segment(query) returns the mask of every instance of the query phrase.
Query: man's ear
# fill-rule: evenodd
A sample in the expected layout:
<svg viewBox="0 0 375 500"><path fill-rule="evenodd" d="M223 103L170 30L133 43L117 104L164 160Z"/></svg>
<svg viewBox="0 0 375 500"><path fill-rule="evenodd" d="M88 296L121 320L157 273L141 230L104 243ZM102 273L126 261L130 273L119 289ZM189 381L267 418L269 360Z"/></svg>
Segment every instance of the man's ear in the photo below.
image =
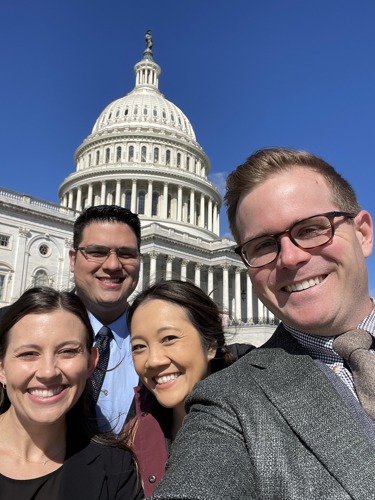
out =
<svg viewBox="0 0 375 500"><path fill-rule="evenodd" d="M71 272L74 273L75 264L76 256L76 250L72 248L69 251L70 269Z"/></svg>
<svg viewBox="0 0 375 500"><path fill-rule="evenodd" d="M92 347L91 350L88 366L88 374L87 378L90 378L96 367L99 359L99 355L98 350L96 347Z"/></svg>
<svg viewBox="0 0 375 500"><path fill-rule="evenodd" d="M373 246L373 232L374 230L373 223L370 213L364 210L361 210L354 219L356 232L358 240L361 246L363 254L365 258L370 256L372 252Z"/></svg>

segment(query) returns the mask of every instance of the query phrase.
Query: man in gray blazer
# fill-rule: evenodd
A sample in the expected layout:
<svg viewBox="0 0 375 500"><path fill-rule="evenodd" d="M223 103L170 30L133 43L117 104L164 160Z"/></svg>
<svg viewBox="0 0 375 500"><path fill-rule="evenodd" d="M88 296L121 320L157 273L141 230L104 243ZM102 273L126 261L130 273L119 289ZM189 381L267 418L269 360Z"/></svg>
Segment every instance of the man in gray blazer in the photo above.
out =
<svg viewBox="0 0 375 500"><path fill-rule="evenodd" d="M226 369L200 382L187 401L188 415L174 443L166 474L152 498L213 500L224 499L325 499L335 500L348 499L367 500L375 498L375 423L361 404L353 382L352 367L333 349L334 340L343 333L359 328L375 336L375 314L368 290L368 278L365 260L371 253L373 242L373 224L369 213L361 209L351 186L326 162L308 153L278 148L261 150L251 156L228 177L225 197L231 229L238 245L236 249L246 266L256 294L281 322L271 339L262 347L254 350Z"/></svg>

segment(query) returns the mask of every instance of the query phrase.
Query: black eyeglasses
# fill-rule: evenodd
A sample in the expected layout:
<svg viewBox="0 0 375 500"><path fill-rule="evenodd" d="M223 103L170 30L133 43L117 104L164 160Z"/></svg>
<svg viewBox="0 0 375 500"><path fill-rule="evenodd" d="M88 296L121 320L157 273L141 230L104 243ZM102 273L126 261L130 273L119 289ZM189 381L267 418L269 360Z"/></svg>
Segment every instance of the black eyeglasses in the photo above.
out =
<svg viewBox="0 0 375 500"><path fill-rule="evenodd" d="M302 220L294 224L291 228L276 234L263 236L258 237L247 241L235 248L235 252L240 256L247 267L258 268L272 263L277 257L281 248L279 240L280 236L287 234L294 245L303 249L311 249L325 245L333 239L335 231L334 222L334 218L339 217L354 218L356 214L338 211L334 211L317 215Z"/></svg>
<svg viewBox="0 0 375 500"><path fill-rule="evenodd" d="M111 253L115 253L118 259L121 264L135 264L138 262L140 255L137 249L124 247L116 248L110 248L106 246L96 245L89 245L87 246L78 247L74 250L80 251L87 260L91 262L104 263L110 255Z"/></svg>

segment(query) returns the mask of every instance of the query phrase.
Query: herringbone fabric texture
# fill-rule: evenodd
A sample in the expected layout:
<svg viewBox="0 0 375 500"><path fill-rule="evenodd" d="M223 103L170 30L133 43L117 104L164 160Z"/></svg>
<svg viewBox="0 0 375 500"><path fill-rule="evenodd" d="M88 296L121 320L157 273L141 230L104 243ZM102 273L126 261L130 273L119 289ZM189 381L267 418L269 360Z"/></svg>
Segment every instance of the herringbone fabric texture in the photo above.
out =
<svg viewBox="0 0 375 500"><path fill-rule="evenodd" d="M352 374L355 387L359 400L367 414L375 421L375 354L370 351L373 340L371 334L364 330L356 329L344 333L336 337L333 342L333 349L349 363Z"/></svg>
<svg viewBox="0 0 375 500"><path fill-rule="evenodd" d="M98 399L108 365L109 358L110 354L110 342L113 337L112 331L107 326L103 326L100 330L97 335L97 341L95 346L98 350L99 358L97 366L91 377L91 381L93 393L93 397L96 403Z"/></svg>

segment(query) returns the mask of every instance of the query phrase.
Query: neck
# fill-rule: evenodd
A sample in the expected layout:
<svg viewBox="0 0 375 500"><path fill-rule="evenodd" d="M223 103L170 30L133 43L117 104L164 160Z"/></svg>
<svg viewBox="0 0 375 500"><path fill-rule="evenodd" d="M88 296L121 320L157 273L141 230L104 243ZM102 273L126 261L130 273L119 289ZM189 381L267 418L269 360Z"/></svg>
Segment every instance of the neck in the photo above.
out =
<svg viewBox="0 0 375 500"><path fill-rule="evenodd" d="M60 461L64 459L66 447L66 425L65 418L51 424L42 424L26 422L22 421L16 414L12 406L1 416L0 425L0 433L2 437L1 447L8 448L18 454L18 456L26 461L40 463L51 460L56 460Z"/></svg>

